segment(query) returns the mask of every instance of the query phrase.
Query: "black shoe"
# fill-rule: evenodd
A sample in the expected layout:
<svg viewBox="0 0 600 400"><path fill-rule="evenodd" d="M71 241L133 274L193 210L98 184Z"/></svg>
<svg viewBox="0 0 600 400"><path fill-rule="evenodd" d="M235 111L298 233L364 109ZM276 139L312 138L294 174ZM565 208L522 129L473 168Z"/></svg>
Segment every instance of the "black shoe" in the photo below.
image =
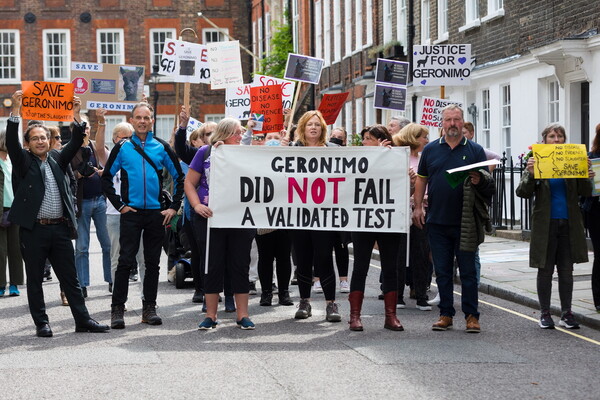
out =
<svg viewBox="0 0 600 400"><path fill-rule="evenodd" d="M48 281L52 280L51 269L51 267L48 263L44 268L43 281Z"/></svg>
<svg viewBox="0 0 600 400"><path fill-rule="evenodd" d="M279 299L278 305L290 306L294 305L294 304L291 299L289 293L290 292L286 290L284 291L280 291L278 295Z"/></svg>
<svg viewBox="0 0 600 400"><path fill-rule="evenodd" d="M298 308L297 312L295 314L295 319L306 319L312 316L312 308L310 302L306 299L301 299Z"/></svg>
<svg viewBox="0 0 600 400"><path fill-rule="evenodd" d="M378 300L384 300L384 295L382 291L378 296Z"/></svg>
<svg viewBox="0 0 600 400"><path fill-rule="evenodd" d="M192 298L192 302L195 303L203 303L203 292L199 290L196 290Z"/></svg>
<svg viewBox="0 0 600 400"><path fill-rule="evenodd" d="M81 287L81 291L83 298L87 298L88 297L87 288L88 287Z"/></svg>
<svg viewBox="0 0 600 400"><path fill-rule="evenodd" d="M136 268L137 269L133 269L130 271L129 278L130 281L134 282L138 281L138 269Z"/></svg>
<svg viewBox="0 0 600 400"><path fill-rule="evenodd" d="M142 317L142 323L146 323L150 325L162 325L162 320L156 313L156 304L148 303L144 302L143 306Z"/></svg>
<svg viewBox="0 0 600 400"><path fill-rule="evenodd" d="M278 294L279 292L277 285L274 282L272 285L272 294Z"/></svg>
<svg viewBox="0 0 600 400"><path fill-rule="evenodd" d="M76 325L75 333L76 332L84 332L101 333L106 332L111 329L110 328L110 327L106 325L100 324L96 321L92 319L89 319L89 320L82 324L80 324Z"/></svg>
<svg viewBox="0 0 600 400"><path fill-rule="evenodd" d="M124 316L125 306L123 305L115 305L111 307L111 328L114 329L124 329L125 327Z"/></svg>
<svg viewBox="0 0 600 400"><path fill-rule="evenodd" d="M109 283L108 285L108 289L109 293L112 293L113 287L113 283Z"/></svg>
<svg viewBox="0 0 600 400"><path fill-rule="evenodd" d="M257 294L256 283L254 282L249 282L249 295L255 295Z"/></svg>
<svg viewBox="0 0 600 400"><path fill-rule="evenodd" d="M36 336L39 337L52 337L53 333L48 323L36 327Z"/></svg>
<svg viewBox="0 0 600 400"><path fill-rule="evenodd" d="M273 296L272 292L263 291L261 294L260 305L261 306L272 306L272 302Z"/></svg>

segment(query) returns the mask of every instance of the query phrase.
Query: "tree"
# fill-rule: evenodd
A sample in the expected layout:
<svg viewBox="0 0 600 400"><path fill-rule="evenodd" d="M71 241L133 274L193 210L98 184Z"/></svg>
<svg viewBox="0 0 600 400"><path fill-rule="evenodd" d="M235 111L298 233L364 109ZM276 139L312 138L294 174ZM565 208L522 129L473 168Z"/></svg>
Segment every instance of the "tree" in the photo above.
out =
<svg viewBox="0 0 600 400"><path fill-rule="evenodd" d="M283 78L288 57L288 54L293 52L292 30L290 24L285 24L283 25L276 21L273 24L273 29L274 31L271 42L271 52L269 56L261 60L261 74L279 78ZM284 19L284 20L288 21L287 14Z"/></svg>

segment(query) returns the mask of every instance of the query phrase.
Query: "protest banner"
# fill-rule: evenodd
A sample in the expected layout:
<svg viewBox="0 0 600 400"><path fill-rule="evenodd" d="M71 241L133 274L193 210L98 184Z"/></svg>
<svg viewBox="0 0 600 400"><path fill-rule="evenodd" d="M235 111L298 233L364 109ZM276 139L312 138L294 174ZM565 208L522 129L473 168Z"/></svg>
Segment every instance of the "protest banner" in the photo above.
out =
<svg viewBox="0 0 600 400"><path fill-rule="evenodd" d="M282 130L284 120L282 104L282 91L280 85L273 85L269 86L259 86L250 88L251 106L251 113L256 114L256 118L259 125L254 129L253 134L262 134L272 132L278 132Z"/></svg>
<svg viewBox="0 0 600 400"><path fill-rule="evenodd" d="M581 144L532 144L533 157L535 158L534 169L534 178L539 179L568 178L588 178L588 173L587 154L585 145Z"/></svg>
<svg viewBox="0 0 600 400"><path fill-rule="evenodd" d="M208 55L210 67L210 72L211 90L228 88L243 85L243 75L241 61L239 41L225 41L221 42L213 42L208 45Z"/></svg>
<svg viewBox="0 0 600 400"><path fill-rule="evenodd" d="M441 113L443 108L450 104L455 104L462 108L463 104L459 102L443 99L433 98L427 97L423 97L423 103L421 111L421 116L418 123L424 126L429 126L441 128L442 126L442 118Z"/></svg>
<svg viewBox="0 0 600 400"><path fill-rule="evenodd" d="M210 221L210 227L229 228L233 227L326 230L395 232L407 232L410 226L409 180L408 171L409 147L384 148L380 147L346 147L332 148L249 146L225 146L214 149L211 155L209 208L214 211Z"/></svg>
<svg viewBox="0 0 600 400"><path fill-rule="evenodd" d="M318 84L320 79L321 74L324 63L323 59L316 58L297 54L293 54L289 53L285 71L284 78L297 81L306 82L314 84Z"/></svg>
<svg viewBox="0 0 600 400"><path fill-rule="evenodd" d="M192 117L189 117L188 124L186 128L186 139L189 140L191 133L195 130L199 128L203 125L203 123L196 119Z"/></svg>
<svg viewBox="0 0 600 400"><path fill-rule="evenodd" d="M405 62L378 58L377 61L375 81L376 83L391 84L405 86L407 85L408 79L409 63Z"/></svg>
<svg viewBox="0 0 600 400"><path fill-rule="evenodd" d="M595 174L593 185L593 190L592 195L595 196L600 196L600 158L590 159L591 163L591 166L592 170Z"/></svg>
<svg viewBox="0 0 600 400"><path fill-rule="evenodd" d="M471 44L454 44L452 45L433 45L427 46L415 45L413 55L413 86L453 86L470 85L470 80L472 59L471 58Z"/></svg>
<svg viewBox="0 0 600 400"><path fill-rule="evenodd" d="M349 94L349 91L344 93L332 94L324 94L318 109L322 114L328 126L329 125L334 125L337 118Z"/></svg>
<svg viewBox="0 0 600 400"><path fill-rule="evenodd" d="M159 73L168 76L173 77L174 82L189 83L210 83L210 69L208 61L208 51L207 46L184 41L172 39L167 39L165 42L161 59L159 66Z"/></svg>
<svg viewBox="0 0 600 400"><path fill-rule="evenodd" d="M242 120L247 120L250 115L250 88L259 86L280 85L282 89L282 98L283 108L291 108L296 83L292 81L256 74L251 84L239 86L235 88L226 88L226 115Z"/></svg>
<svg viewBox="0 0 600 400"><path fill-rule="evenodd" d="M23 93L21 107L22 118L29 120L60 121L67 122L73 121L73 107L74 85L70 83L61 83L38 81L22 81L22 88Z"/></svg>
<svg viewBox="0 0 600 400"><path fill-rule="evenodd" d="M142 100L144 85L144 66L136 65L102 64L96 63L73 62L71 66L71 80L75 87L75 95L80 97L82 101L82 108L93 109L104 108L109 111L130 111L134 105Z"/></svg>
<svg viewBox="0 0 600 400"><path fill-rule="evenodd" d="M379 85L375 85L375 94L374 107L381 109L388 109L404 111L405 110L406 94L406 88L404 87L397 86Z"/></svg>

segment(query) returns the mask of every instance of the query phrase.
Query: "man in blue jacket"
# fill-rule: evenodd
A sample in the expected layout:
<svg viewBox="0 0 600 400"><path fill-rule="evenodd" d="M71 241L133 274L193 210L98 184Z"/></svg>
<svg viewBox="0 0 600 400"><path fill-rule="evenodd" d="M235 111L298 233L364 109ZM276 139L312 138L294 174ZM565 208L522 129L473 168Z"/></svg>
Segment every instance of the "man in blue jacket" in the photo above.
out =
<svg viewBox="0 0 600 400"><path fill-rule="evenodd" d="M144 256L146 271L143 284L144 299L143 303L142 322L151 325L161 325L163 320L156 314L156 302L159 274L160 253L165 232L164 228L175 215L180 206L183 193L183 183L184 177L175 154L166 142L156 137L151 130L153 126L153 109L148 103L139 103L134 106L129 122L134 126L134 134L129 140L125 140L115 146L111 152L102 177L103 189L110 202L121 213L120 230L120 255L113 285L111 313L111 327L115 329L123 329L125 325L123 314L128 293L128 283L130 271L136 264L136 256L140 243L140 234L143 238ZM174 192L172 204L166 210L162 205L162 171L165 167L174 180ZM113 176L121 170L121 194L117 195L113 186Z"/></svg>

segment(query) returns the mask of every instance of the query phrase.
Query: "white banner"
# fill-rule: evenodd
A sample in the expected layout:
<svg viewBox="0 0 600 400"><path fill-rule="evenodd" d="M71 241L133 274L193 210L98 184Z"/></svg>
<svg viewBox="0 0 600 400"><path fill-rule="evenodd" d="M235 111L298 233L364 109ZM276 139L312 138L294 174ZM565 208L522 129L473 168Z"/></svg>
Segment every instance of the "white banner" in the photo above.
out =
<svg viewBox="0 0 600 400"><path fill-rule="evenodd" d="M208 44L208 55L210 66L210 70L211 90L228 88L229 87L235 87L243 85L243 77L239 41L227 41L225 42L213 42Z"/></svg>
<svg viewBox="0 0 600 400"><path fill-rule="evenodd" d="M159 73L164 75L173 77L175 82L206 83L210 83L210 70L208 62L207 46L183 41L168 39L165 42L161 59Z"/></svg>
<svg viewBox="0 0 600 400"><path fill-rule="evenodd" d="M413 86L460 86L469 85L472 66L471 49L471 44L455 44L451 45L434 45L426 46L414 45L413 68Z"/></svg>
<svg viewBox="0 0 600 400"><path fill-rule="evenodd" d="M305 147L233 146L222 145L211 152L209 207L214 211L210 223L211 227L228 228L236 227L393 232L407 232L409 228L409 148L357 147L321 148Z"/></svg>

